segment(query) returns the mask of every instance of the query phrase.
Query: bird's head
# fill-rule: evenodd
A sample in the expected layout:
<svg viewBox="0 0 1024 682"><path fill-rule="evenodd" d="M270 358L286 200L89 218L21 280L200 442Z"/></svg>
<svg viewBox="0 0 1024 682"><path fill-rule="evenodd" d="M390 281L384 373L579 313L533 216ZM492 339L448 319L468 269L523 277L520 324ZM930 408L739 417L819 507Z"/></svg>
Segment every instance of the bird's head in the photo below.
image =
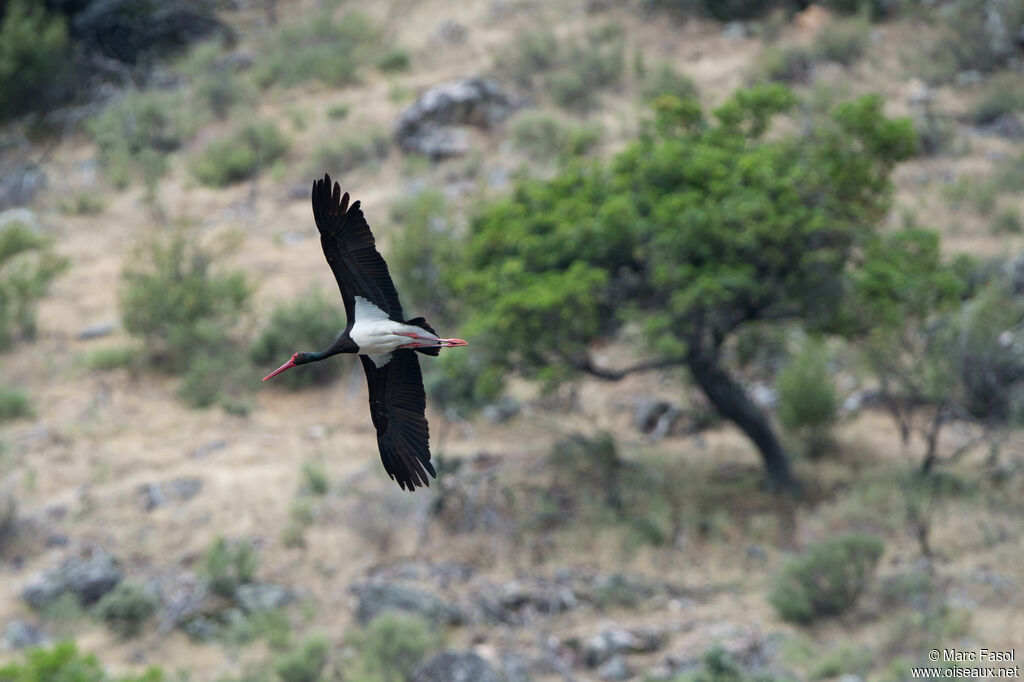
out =
<svg viewBox="0 0 1024 682"><path fill-rule="evenodd" d="M289 360L281 366L263 378L263 382L293 367L310 362L312 359L313 354L306 352L298 352L293 354Z"/></svg>

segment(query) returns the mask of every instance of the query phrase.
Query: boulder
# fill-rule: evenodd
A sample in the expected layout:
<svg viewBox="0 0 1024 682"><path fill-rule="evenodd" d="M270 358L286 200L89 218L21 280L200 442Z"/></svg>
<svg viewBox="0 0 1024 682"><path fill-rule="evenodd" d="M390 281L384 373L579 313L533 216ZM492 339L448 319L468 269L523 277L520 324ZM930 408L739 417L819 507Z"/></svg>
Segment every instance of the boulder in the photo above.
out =
<svg viewBox="0 0 1024 682"><path fill-rule="evenodd" d="M292 591L287 588L270 583L248 583L239 586L235 592L235 601L247 612L269 611L281 608L293 601L294 595Z"/></svg>
<svg viewBox="0 0 1024 682"><path fill-rule="evenodd" d="M477 654L469 651L445 651L432 657L414 668L409 677L409 682L499 682L499 676L491 665L487 661Z"/></svg>
<svg viewBox="0 0 1024 682"><path fill-rule="evenodd" d="M34 161L20 160L9 163L0 164L0 210L27 205L31 203L36 194L47 186L47 177L39 166Z"/></svg>
<svg viewBox="0 0 1024 682"><path fill-rule="evenodd" d="M43 630L37 625L21 620L13 620L8 623L0 640L6 648L14 650L39 646L45 643L48 639Z"/></svg>
<svg viewBox="0 0 1024 682"><path fill-rule="evenodd" d="M387 582L371 582L366 584L353 586L352 591L356 594L358 601L356 617L360 625L365 625L381 614L390 611L397 611L416 614L437 625L457 625L465 622L465 616L458 607L436 595L414 588Z"/></svg>
<svg viewBox="0 0 1024 682"><path fill-rule="evenodd" d="M618 627L608 627L587 639L583 646L583 661L591 668L599 666L613 657L625 653L650 653L658 650L665 644L665 638L662 633L649 629L637 629L629 630Z"/></svg>
<svg viewBox="0 0 1024 682"><path fill-rule="evenodd" d="M486 129L507 118L514 108L513 100L491 79L472 77L457 80L435 86L429 89L401 114L394 126L394 139L404 152L421 154L433 160L464 154L469 148L469 138L464 126L473 126Z"/></svg>
<svg viewBox="0 0 1024 682"><path fill-rule="evenodd" d="M634 675L622 655L616 654L600 667L597 671L598 676L603 680L610 682L618 682L630 679Z"/></svg>
<svg viewBox="0 0 1024 682"><path fill-rule="evenodd" d="M75 14L70 23L71 35L88 49L118 61L133 64L145 57L172 53L198 40L217 35L229 40L232 36L230 30L216 16L214 4L195 0L92 0L85 8Z"/></svg>
<svg viewBox="0 0 1024 682"><path fill-rule="evenodd" d="M95 547L85 555L70 557L58 566L36 575L22 590L22 598L35 609L42 609L65 592L71 592L83 606L94 604L121 581L122 574L115 558L104 550Z"/></svg>

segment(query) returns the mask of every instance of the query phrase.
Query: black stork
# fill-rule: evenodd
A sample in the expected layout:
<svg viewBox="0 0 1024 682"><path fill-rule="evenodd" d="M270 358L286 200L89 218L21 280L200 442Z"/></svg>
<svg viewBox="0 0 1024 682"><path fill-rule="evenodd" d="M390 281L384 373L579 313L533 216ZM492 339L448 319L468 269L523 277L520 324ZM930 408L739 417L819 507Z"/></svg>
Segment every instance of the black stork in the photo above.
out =
<svg viewBox="0 0 1024 682"><path fill-rule="evenodd" d="M429 449L429 429L425 414L426 401L421 372L416 353L437 356L442 348L468 345L462 339L442 339L422 316L406 320L386 263L376 248L374 238L357 201L349 205L349 193L342 194L339 186L326 173L323 179L314 181L312 189L312 209L324 253L339 286L347 317L347 326L327 349L317 352L297 352L283 365L264 377L265 381L293 367L321 360L340 353L358 353L367 378L371 418L376 430L379 449L385 470L404 489L411 491L417 486L429 486L427 474L436 477Z"/></svg>

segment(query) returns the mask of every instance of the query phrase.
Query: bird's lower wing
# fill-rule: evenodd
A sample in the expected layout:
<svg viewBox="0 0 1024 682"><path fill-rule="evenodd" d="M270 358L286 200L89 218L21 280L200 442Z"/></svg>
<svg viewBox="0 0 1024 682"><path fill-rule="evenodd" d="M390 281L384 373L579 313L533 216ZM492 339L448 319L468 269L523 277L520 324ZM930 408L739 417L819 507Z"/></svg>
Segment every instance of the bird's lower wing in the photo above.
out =
<svg viewBox="0 0 1024 682"><path fill-rule="evenodd" d="M412 491L416 486L429 486L428 475L436 477L429 449L429 429L425 414L426 400L419 363L414 352L408 349L400 349L392 352L390 360L378 367L368 355L359 355L367 377L371 415L376 431L381 458L386 471L404 489Z"/></svg>

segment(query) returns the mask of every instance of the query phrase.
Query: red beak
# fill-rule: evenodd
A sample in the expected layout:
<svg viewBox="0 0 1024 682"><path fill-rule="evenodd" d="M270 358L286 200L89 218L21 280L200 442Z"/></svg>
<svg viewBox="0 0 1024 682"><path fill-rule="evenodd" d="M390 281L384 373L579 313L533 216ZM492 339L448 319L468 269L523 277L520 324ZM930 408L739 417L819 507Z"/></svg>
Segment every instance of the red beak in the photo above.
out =
<svg viewBox="0 0 1024 682"><path fill-rule="evenodd" d="M293 357L286 362L286 363L263 378L262 380L265 381L285 371L286 370L296 366Z"/></svg>

